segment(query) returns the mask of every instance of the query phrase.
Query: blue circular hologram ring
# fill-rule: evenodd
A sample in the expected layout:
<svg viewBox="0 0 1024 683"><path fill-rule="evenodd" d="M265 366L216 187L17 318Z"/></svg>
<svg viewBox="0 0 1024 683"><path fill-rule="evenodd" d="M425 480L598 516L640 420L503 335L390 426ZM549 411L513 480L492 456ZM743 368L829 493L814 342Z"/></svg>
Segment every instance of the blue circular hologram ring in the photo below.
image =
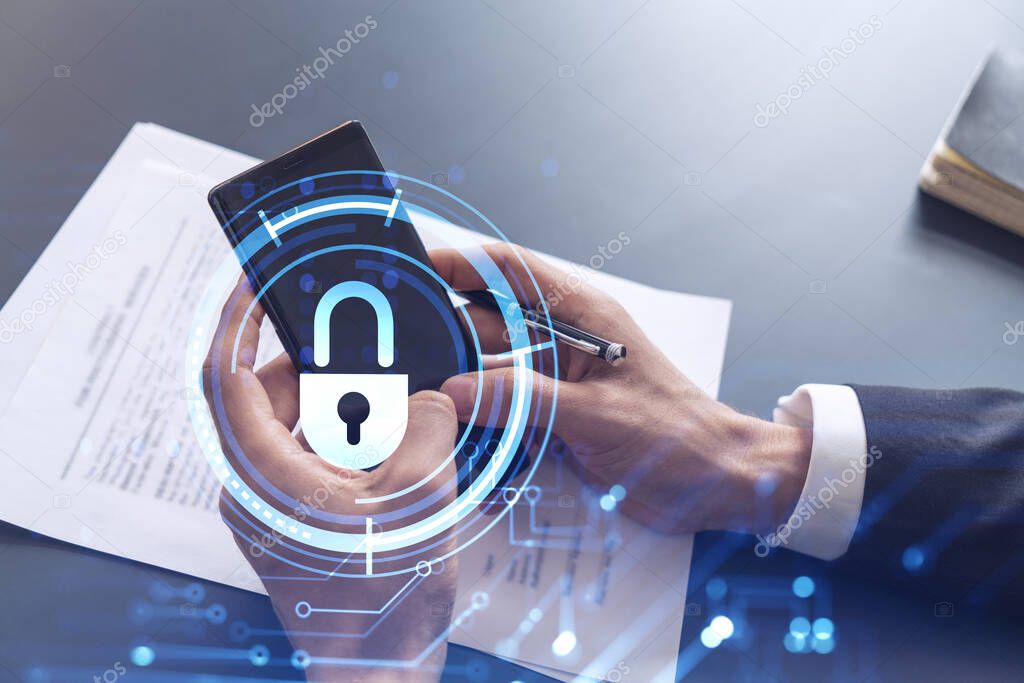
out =
<svg viewBox="0 0 1024 683"><path fill-rule="evenodd" d="M246 483L222 448L209 408L204 401L189 401L189 413L198 441L211 467L235 503L280 537L282 546L315 556L285 542L289 540L331 553L358 553L401 551L423 545L463 523L475 512L479 520L478 505L494 491L527 433L527 418L532 407L533 351L528 335L510 333L523 327L522 311L508 306L500 311L512 349L504 354L512 363L514 382L507 426L501 431L493 457L453 502L434 512L388 530L372 531L367 519L367 533L340 532L316 526L282 512ZM309 200L289 208L273 219L274 231L255 229L223 261L203 293L189 337L186 358L187 378L198 391L203 392L203 361L213 338L225 294L232 290L237 280L240 262L244 263L285 232L300 228L308 221L349 214L384 216L388 224L396 216L407 222L409 212L447 223L451 222L422 204L439 205L430 198L413 196L420 188L441 195L455 205L454 216L467 211L470 219L458 222L472 225L474 218L504 241L508 241L498 228L478 211L449 192L419 180L393 173L360 170L321 174L272 189L240 212L232 221L273 195L294 190L300 183L298 200L308 199L311 183L334 176L357 176L365 184L367 175L385 178L385 182L406 181L414 186L393 197L368 195L359 192ZM240 447L225 417L216 374L208 388L229 448L248 474L287 508L294 509L298 503L282 492L253 467ZM257 292L253 303L245 313L246 319L271 283L284 272L329 251L357 250L376 251L414 265L450 292L450 288L429 266L385 246L348 244L322 249L295 259ZM517 291L484 250L476 249L466 256L489 290L516 299ZM377 497L356 500L356 504L385 503L410 493L441 472L465 445L468 428L442 466L413 486ZM499 514L490 515L480 530L467 536L455 549L431 558L431 562L441 561L469 545L508 514L510 506L503 506ZM550 435L555 405L553 401L538 453L524 475L523 487L529 486ZM420 553L415 562L395 570L373 572L377 576L417 572L423 561ZM235 368L240 334L233 340L217 340L219 344L232 343L232 373ZM533 289L539 294L539 287L528 267L522 263ZM328 574L341 576L365 576L370 573L346 573L334 569ZM481 347L467 315L477 354ZM296 566L300 566L277 555L268 548L265 552ZM360 520L364 517L350 514L345 521ZM550 346L557 366L557 350L552 342ZM318 568L304 567L310 571L327 574ZM393 564L394 557L380 559ZM478 393L474 413L481 401Z"/></svg>

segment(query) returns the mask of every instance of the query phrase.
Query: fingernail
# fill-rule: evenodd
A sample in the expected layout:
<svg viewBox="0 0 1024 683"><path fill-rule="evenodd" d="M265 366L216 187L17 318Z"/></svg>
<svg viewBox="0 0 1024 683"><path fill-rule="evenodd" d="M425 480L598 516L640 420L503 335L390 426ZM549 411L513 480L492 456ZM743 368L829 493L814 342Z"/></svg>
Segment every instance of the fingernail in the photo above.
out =
<svg viewBox="0 0 1024 683"><path fill-rule="evenodd" d="M444 382L440 390L451 398L455 406L457 414L461 417L471 414L476 392L476 380L471 377L462 375L451 378Z"/></svg>

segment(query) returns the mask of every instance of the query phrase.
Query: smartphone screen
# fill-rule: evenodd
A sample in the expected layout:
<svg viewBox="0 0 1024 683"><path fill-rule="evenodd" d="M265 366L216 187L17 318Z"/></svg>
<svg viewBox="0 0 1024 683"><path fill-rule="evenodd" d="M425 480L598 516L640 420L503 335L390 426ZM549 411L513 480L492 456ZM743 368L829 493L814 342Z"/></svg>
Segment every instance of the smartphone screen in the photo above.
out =
<svg viewBox="0 0 1024 683"><path fill-rule="evenodd" d="M397 214L387 226L383 216L356 214L313 219L283 232L253 254L243 266L256 292L270 283L260 300L298 372L365 373L398 373L408 375L410 392L438 388L447 377L477 369L477 356L460 317L441 284L429 273L430 260L412 225ZM390 199L396 194L361 124L352 121L215 187L208 198L233 247L238 245L252 232L267 230L275 219L296 206L325 197L358 194ZM313 362L314 346L313 325L315 308L323 293L336 284L353 280L369 283L386 296L394 317L394 339L377 339L377 315L368 303L351 298L338 304L330 316L330 364L321 368ZM394 349L394 362L388 369L377 366L378 342ZM365 245L356 249L336 250L337 245Z"/></svg>

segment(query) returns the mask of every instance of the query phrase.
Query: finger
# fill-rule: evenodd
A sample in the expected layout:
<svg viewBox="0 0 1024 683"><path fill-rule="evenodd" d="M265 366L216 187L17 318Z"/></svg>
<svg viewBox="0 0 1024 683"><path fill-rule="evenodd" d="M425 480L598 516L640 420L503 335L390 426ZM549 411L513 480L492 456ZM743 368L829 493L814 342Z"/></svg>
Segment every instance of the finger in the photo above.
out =
<svg viewBox="0 0 1024 683"><path fill-rule="evenodd" d="M497 266L508 282L519 303L538 308L557 309L559 320L582 327L598 318L596 313L605 311L615 304L608 297L584 282L584 275L578 272L568 273L546 262L532 252L519 246L498 242L484 245L478 249L462 251L450 248L433 250L429 255L437 273L455 290L473 290L487 287L480 271ZM602 328L614 320L614 316L604 315ZM607 332L611 330L594 329L596 333Z"/></svg>
<svg viewBox="0 0 1024 683"><path fill-rule="evenodd" d="M489 354L500 353L506 351L511 347L505 324L499 313L479 305L469 304L461 308L470 320L462 320L465 327L474 331L482 352Z"/></svg>
<svg viewBox="0 0 1024 683"><path fill-rule="evenodd" d="M303 451L286 426L277 419L273 403L253 369L263 312L259 305L254 304L254 296L248 281L243 278L226 301L204 368L204 390L227 456L236 460L241 454L264 476L291 496L299 493L320 475L319 457ZM238 472L248 480L252 478L246 467L237 467ZM236 339L238 351L234 353Z"/></svg>
<svg viewBox="0 0 1024 683"><path fill-rule="evenodd" d="M281 353L258 370L256 374L268 396L275 416L289 431L293 430L297 422L299 414L298 389L299 384L298 375L288 353Z"/></svg>
<svg viewBox="0 0 1024 683"><path fill-rule="evenodd" d="M454 406L449 397L434 391L420 391L409 398L408 423L402 442L393 454L373 473L390 493L411 486L429 478L433 480L430 490L454 480L455 470L454 461L449 464L448 472L434 474L443 462L451 455L458 429L458 425Z"/></svg>
<svg viewBox="0 0 1024 683"><path fill-rule="evenodd" d="M515 404L515 387L529 384L530 397L530 410L526 420L531 424L542 424L552 417L554 411L555 430L571 429L575 420L585 416L584 401L588 390L580 384L558 380L543 374L515 367L502 367L475 373L469 373L450 378L442 386L440 390L451 398L458 416L459 420L492 426L504 426L513 412L519 408ZM475 417L473 413L478 393L480 403Z"/></svg>
<svg viewBox="0 0 1024 683"><path fill-rule="evenodd" d="M554 353L551 348L545 348L539 351L533 351L533 369L543 374L555 377L564 377L564 371L566 354L560 353L558 367L556 372ZM517 357L511 353L484 353L480 359L480 367L485 370L507 367L514 367L517 362Z"/></svg>

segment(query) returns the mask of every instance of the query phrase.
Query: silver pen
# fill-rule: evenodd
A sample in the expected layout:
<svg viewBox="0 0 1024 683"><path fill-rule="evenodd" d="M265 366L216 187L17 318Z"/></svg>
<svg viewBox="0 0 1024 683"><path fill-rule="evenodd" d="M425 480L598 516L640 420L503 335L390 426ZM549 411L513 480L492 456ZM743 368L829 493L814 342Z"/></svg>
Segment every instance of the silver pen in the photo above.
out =
<svg viewBox="0 0 1024 683"><path fill-rule="evenodd" d="M627 354L625 345L607 340L551 317L551 326L539 321L542 315L533 309L524 307L516 302L524 316L526 325L531 329L566 345L602 359L614 366L623 362ZM506 301L506 296L495 294L489 290L457 291L458 295L473 303L499 311L498 297Z"/></svg>

